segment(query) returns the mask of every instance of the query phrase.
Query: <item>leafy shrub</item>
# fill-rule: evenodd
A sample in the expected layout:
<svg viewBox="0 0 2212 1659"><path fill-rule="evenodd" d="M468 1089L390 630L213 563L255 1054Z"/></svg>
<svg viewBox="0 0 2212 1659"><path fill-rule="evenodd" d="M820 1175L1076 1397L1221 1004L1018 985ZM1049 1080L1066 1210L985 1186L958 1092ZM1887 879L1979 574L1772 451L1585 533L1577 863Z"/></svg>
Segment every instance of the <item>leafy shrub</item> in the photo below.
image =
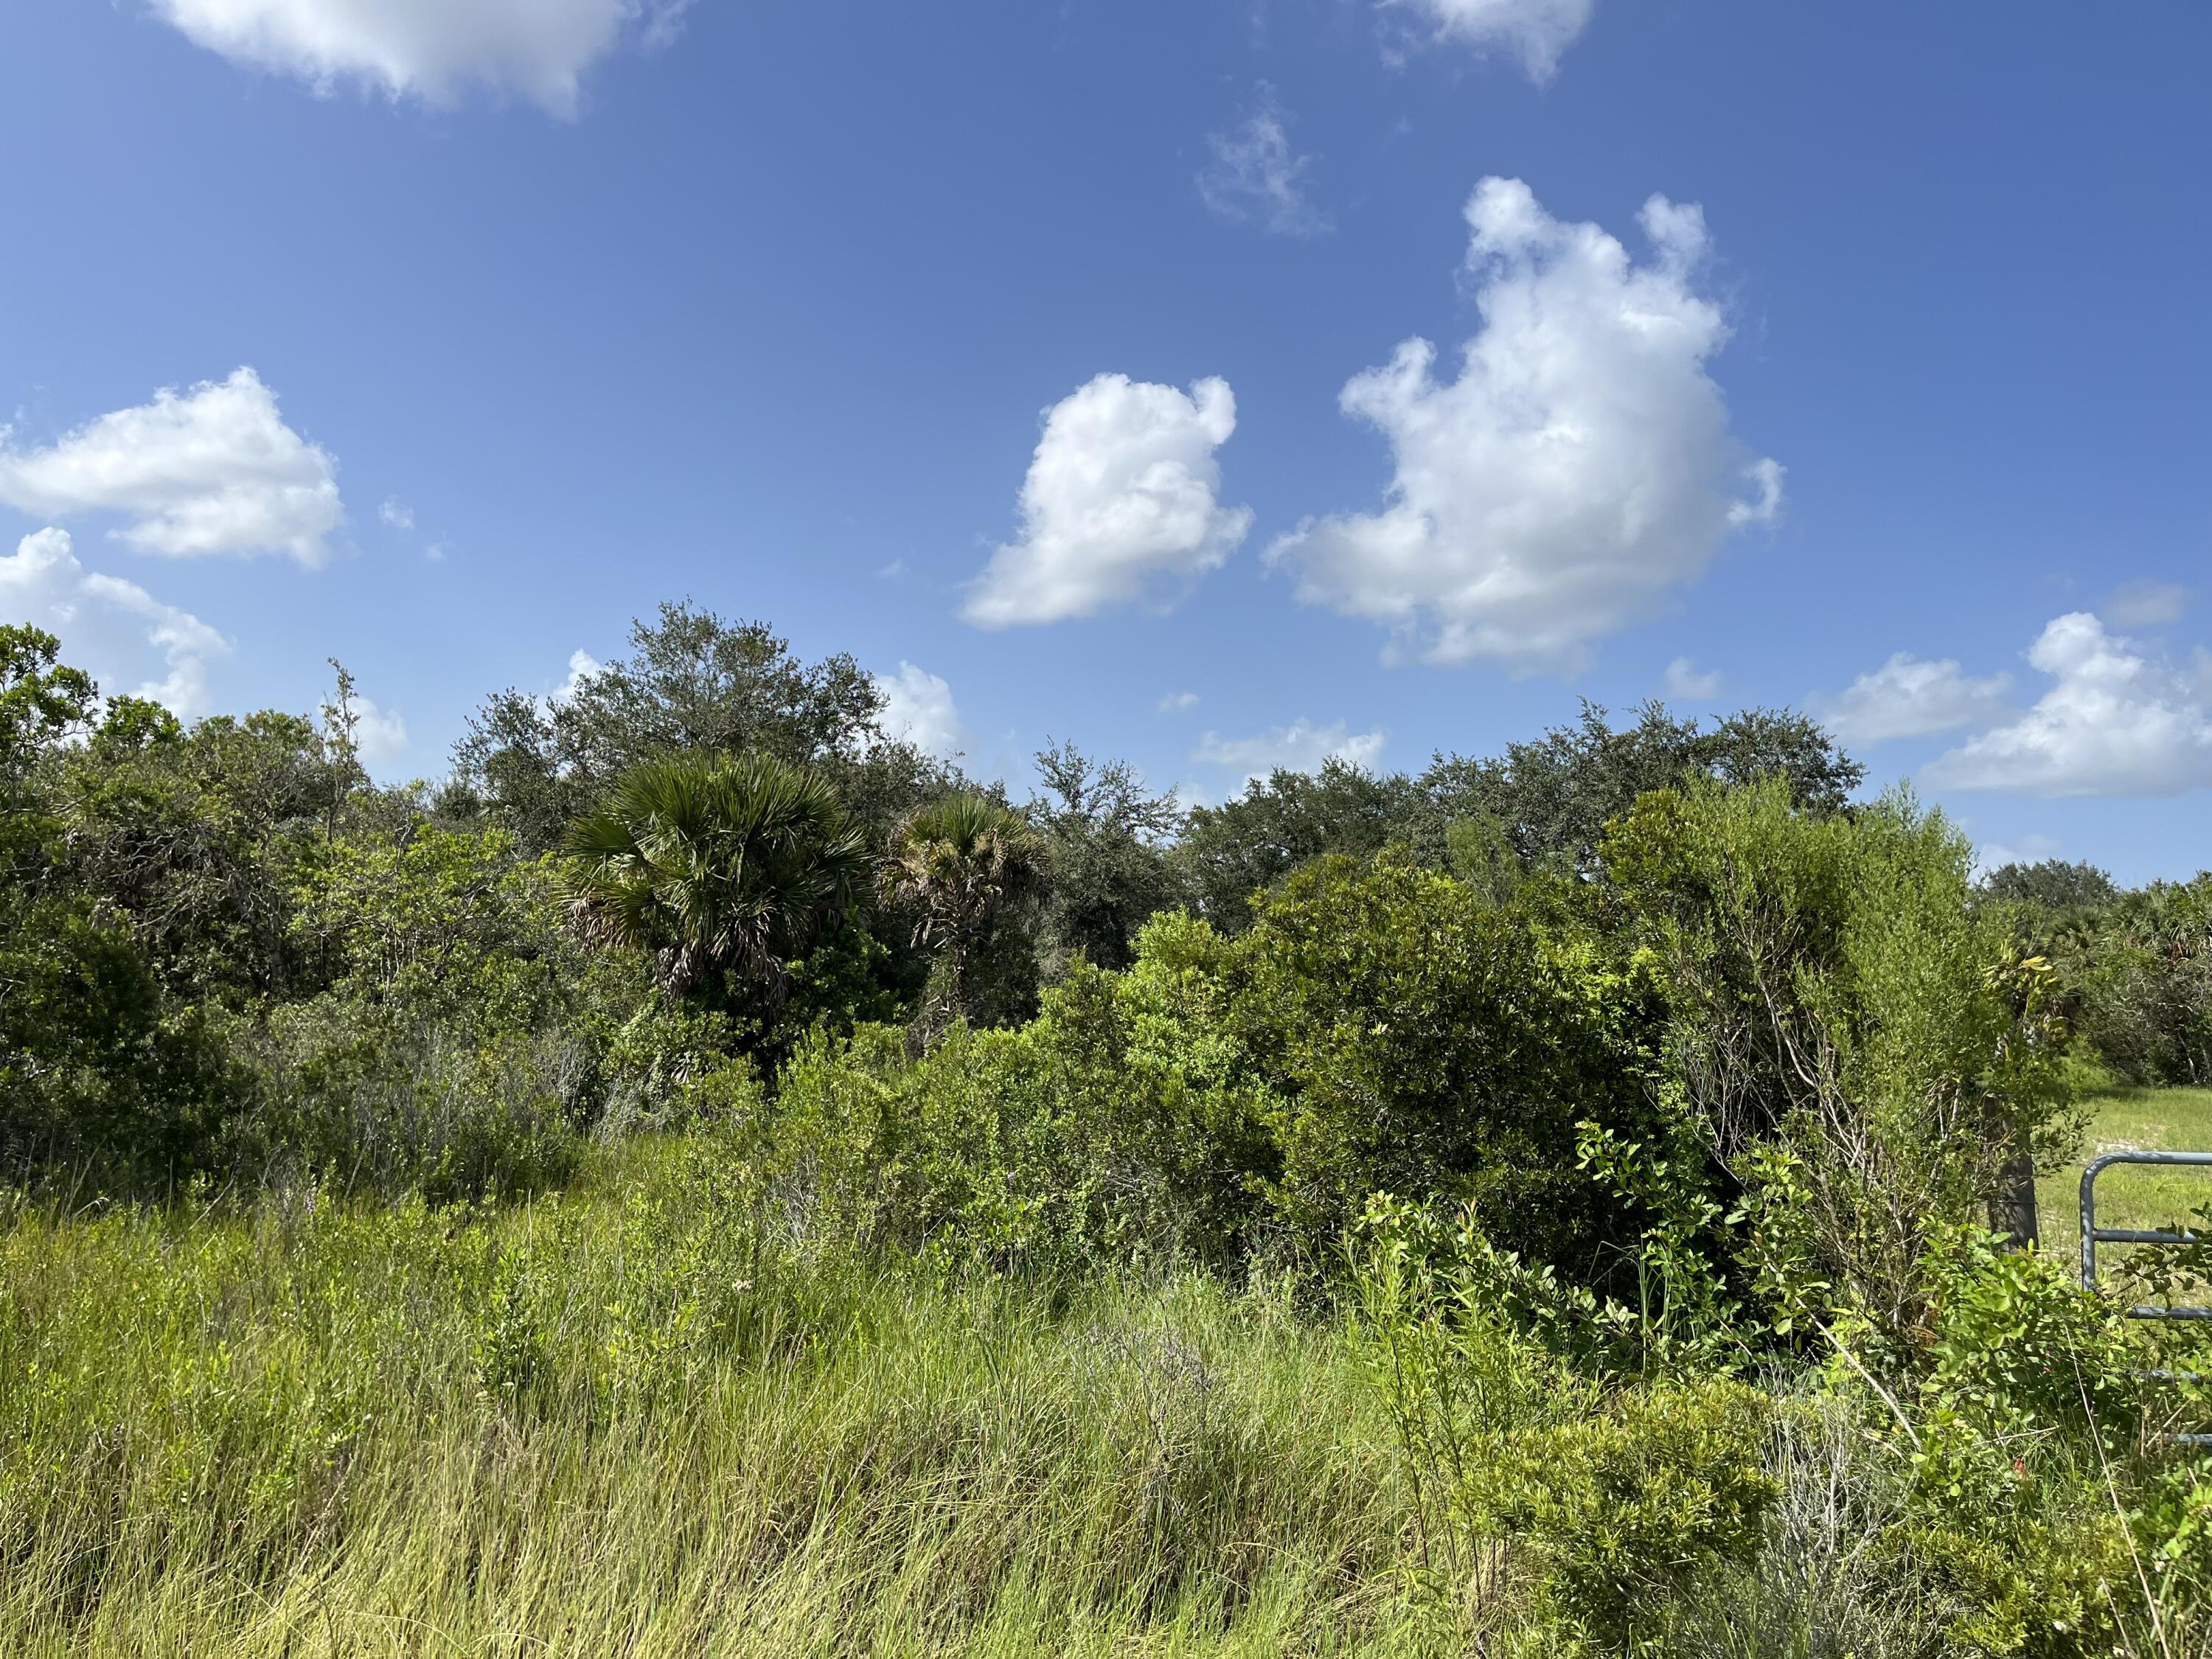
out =
<svg viewBox="0 0 2212 1659"><path fill-rule="evenodd" d="M1951 1651L1974 1659L2084 1659L2129 1651L2128 1632L2118 1613L2118 1597L2133 1597L2135 1573L2126 1528L2114 1516L2093 1515L2068 1521L2027 1520L1999 1526L1963 1516L1948 1522L1923 1518L1900 1526L1886 1545L1893 1571L1929 1586L1944 1616L1945 1638Z"/></svg>
<svg viewBox="0 0 2212 1659"><path fill-rule="evenodd" d="M1578 916L1571 896L1533 882L1509 905L1497 908L1460 882L1387 855L1367 866L1336 857L1309 866L1267 897L1230 961L1231 1027L1262 1082L1280 1167L1270 1194L1294 1237L1316 1255L1332 1253L1374 1192L1467 1203L1494 1242L1588 1282L1622 1270L1620 1246L1636 1237L1643 1218L1577 1165L1581 1122L1636 1134L1650 1127L1662 1011L1655 984L1638 963L1618 963Z"/></svg>
<svg viewBox="0 0 2212 1659"><path fill-rule="evenodd" d="M228 1104L230 1071L203 1012L170 994L128 921L73 882L69 826L56 812L42 777L91 726L96 691L88 676L58 663L58 641L36 628L0 623L0 1170L12 1177L61 1165L106 1186L163 1186L198 1170Z"/></svg>
<svg viewBox="0 0 2212 1659"><path fill-rule="evenodd" d="M1033 1022L1008 1032L956 1032L923 1056L881 1033L810 1050L782 1076L781 1158L817 1172L872 1227L1010 1261L1173 1255L1225 1262L1263 1243L1326 1263L1376 1190L1468 1202L1501 1246L1553 1263L1578 1282L1634 1270L1623 1253L1647 1218L1577 1163L1581 1122L1636 1131L1655 1122L1648 1070L1657 1006L1638 969L1615 967L1564 903L1540 894L1501 911L1451 879L1387 858L1369 867L1333 860L1292 878L1234 941L1182 914L1149 923L1126 975L1075 963Z"/></svg>
<svg viewBox="0 0 2212 1659"><path fill-rule="evenodd" d="M1773 1416L1769 1397L1739 1383L1717 1381L1626 1393L1591 1416L1506 1435L1470 1478L1469 1506L1484 1523L1527 1541L1540 1563L1540 1603L1604 1652L1631 1652L1638 1636L1660 1629L1667 1604L1704 1572L1755 1559L1780 1488L1764 1466L1764 1449Z"/></svg>
<svg viewBox="0 0 2212 1659"><path fill-rule="evenodd" d="M1180 920L1153 924L1133 971L1120 976L1078 963L1034 1021L1018 1030L976 1032L955 1025L935 1048L910 1058L905 1033L878 1027L804 1050L781 1079L772 1161L787 1185L822 1206L817 1224L996 1264L1055 1270L1095 1261L1189 1258L1228 1262L1253 1232L1259 1206L1255 1181L1267 1155L1250 1085L1238 1074L1237 1048L1211 1027L1220 991L1205 965L1219 944L1203 926Z"/></svg>
<svg viewBox="0 0 2212 1659"><path fill-rule="evenodd" d="M167 1187L204 1168L231 1106L235 1072L204 1012L167 998L132 936L72 895L31 896L0 890L0 1169L13 1176L58 1167L91 1177L96 1186L125 1189Z"/></svg>
<svg viewBox="0 0 2212 1659"><path fill-rule="evenodd" d="M1924 1309L1922 1262L1936 1232L2024 1194L2033 1153L2052 1154L2071 1137L2063 1058L2066 1035L2048 964L2019 955L2006 917L1968 904L1971 847L1945 819L1897 793L1846 818L1797 812L1779 778L1742 787L1650 794L1607 836L1605 854L1637 929L1662 962L1672 1017L1668 1060L1711 1149L1759 1210L1761 1182L1786 1170L1793 1188L1788 1208L1805 1217L1801 1267L1832 1301L1872 1322L1887 1341L1905 1344Z"/></svg>
<svg viewBox="0 0 2212 1659"><path fill-rule="evenodd" d="M2081 1020L2087 1036L2118 1077L2137 1084L2212 1085L2212 872L2185 884L2157 883L2118 900L2099 915L2086 950Z"/></svg>

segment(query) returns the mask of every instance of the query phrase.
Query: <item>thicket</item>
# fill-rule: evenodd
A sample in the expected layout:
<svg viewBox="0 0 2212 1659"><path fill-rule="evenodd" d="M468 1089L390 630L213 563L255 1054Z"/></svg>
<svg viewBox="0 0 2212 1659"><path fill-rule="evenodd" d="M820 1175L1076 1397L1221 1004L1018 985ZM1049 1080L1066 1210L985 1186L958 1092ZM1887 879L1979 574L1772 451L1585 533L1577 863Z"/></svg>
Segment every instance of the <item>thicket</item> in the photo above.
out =
<svg viewBox="0 0 2212 1659"><path fill-rule="evenodd" d="M2195 1081L2212 1072L2211 878L2125 893L2086 866L2013 867L1976 884L1965 839L1905 793L1855 801L1862 770L1807 720L1759 710L1705 726L1648 707L1619 730L1600 711L1490 761L1441 756L1419 776L1277 774L1222 807L1185 811L1120 765L1054 744L1026 801L885 737L876 688L847 658L806 665L768 629L671 606L566 701L490 698L439 787L375 787L358 763L347 676L320 714L198 721L98 690L33 629L0 631L0 1630L21 1650L352 1650L362 1617L418 1620L449 1644L652 1651L1310 1651L2175 1656L2212 1641L2212 1462L2170 1437L2204 1402L2186 1327L2128 1322L2031 1244L2034 1170L2070 1152L2083 1076Z"/></svg>

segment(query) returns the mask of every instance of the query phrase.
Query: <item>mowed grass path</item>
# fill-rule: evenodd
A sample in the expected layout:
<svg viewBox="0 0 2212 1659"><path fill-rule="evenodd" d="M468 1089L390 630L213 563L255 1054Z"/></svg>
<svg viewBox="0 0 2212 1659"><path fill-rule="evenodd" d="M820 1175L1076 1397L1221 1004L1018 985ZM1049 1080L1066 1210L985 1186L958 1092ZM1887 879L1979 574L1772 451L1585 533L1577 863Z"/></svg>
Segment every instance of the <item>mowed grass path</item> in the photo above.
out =
<svg viewBox="0 0 2212 1659"><path fill-rule="evenodd" d="M2087 1162L2106 1152L2123 1150L2212 1151L2212 1090L2124 1089L2101 1096L2089 1103L2094 1115L2079 1155L2068 1167L2047 1173L2038 1183L2040 1231L2045 1248L2071 1258L2079 1247L2079 1183ZM2104 1226L2161 1227L2189 1218L2212 1201L2212 1170L2116 1166L2100 1176L2097 1185L2098 1219Z"/></svg>

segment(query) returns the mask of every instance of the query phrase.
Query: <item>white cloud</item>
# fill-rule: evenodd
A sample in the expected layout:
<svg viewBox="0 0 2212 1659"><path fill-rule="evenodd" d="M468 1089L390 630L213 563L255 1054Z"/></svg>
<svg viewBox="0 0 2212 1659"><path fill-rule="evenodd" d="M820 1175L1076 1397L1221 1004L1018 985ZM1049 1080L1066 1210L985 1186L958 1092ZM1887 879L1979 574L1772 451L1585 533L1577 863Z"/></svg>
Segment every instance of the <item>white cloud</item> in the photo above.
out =
<svg viewBox="0 0 2212 1659"><path fill-rule="evenodd" d="M103 415L42 450L16 450L0 428L0 501L33 515L56 516L91 512L121 514L132 521L113 534L137 550L173 556L284 552L309 565L321 563L343 516L334 459L284 424L273 394L251 368L240 368L225 381L198 384L185 394L161 389L150 404Z"/></svg>
<svg viewBox="0 0 2212 1659"><path fill-rule="evenodd" d="M1973 877L1978 880L2010 864L2033 865L2058 856L2062 844L2049 836L2029 833L2011 843L1989 842L1977 844L1972 870Z"/></svg>
<svg viewBox="0 0 2212 1659"><path fill-rule="evenodd" d="M1395 471L1382 512L1309 520L1270 548L1267 559L1297 569L1299 598L1388 625L1395 656L1409 648L1434 663L1496 659L1519 673L1580 666L1592 641L1652 615L1672 589L1698 578L1732 528L1772 519L1780 506L1782 468L1749 457L1729 433L1723 397L1705 367L1729 337L1720 307L1692 286L1708 244L1700 210L1652 197L1640 216L1655 256L1641 266L1601 228L1554 220L1520 180L1486 178L1466 206L1481 331L1466 345L1459 378L1440 384L1430 342L1407 340L1388 366L1357 375L1340 394L1344 411L1375 424L1392 446Z"/></svg>
<svg viewBox="0 0 2212 1659"><path fill-rule="evenodd" d="M1723 689L1723 677L1718 670L1699 672L1690 658L1679 657L1669 662L1664 675L1664 689L1668 696L1685 701L1705 701L1717 697Z"/></svg>
<svg viewBox="0 0 2212 1659"><path fill-rule="evenodd" d="M2140 580L2124 583L2112 592L2100 608L2100 615L2112 625L2122 629L2164 626L2179 621L2185 610L2191 592L2179 584Z"/></svg>
<svg viewBox="0 0 2212 1659"><path fill-rule="evenodd" d="M1199 380L1189 392L1109 373L1097 377L1045 413L1043 431L1022 490L1023 538L999 549L972 586L963 615L984 627L1045 623L1094 614L1110 606L1139 601L1158 584L1185 584L1221 564L1249 532L1253 514L1249 507L1224 507L1217 499L1221 477L1213 453L1236 429L1235 402L1230 385L1217 377Z"/></svg>
<svg viewBox="0 0 2212 1659"><path fill-rule="evenodd" d="M885 700L878 723L887 738L909 744L927 754L949 760L963 751L963 730L948 682L910 663L902 660L896 676L876 678L876 684Z"/></svg>
<svg viewBox="0 0 2212 1659"><path fill-rule="evenodd" d="M522 94L558 115L575 112L581 73L628 37L653 50L672 40L690 0L151 0L155 12L198 44L240 63L306 80L320 92L349 79L398 98L412 94L434 104L450 105L471 86Z"/></svg>
<svg viewBox="0 0 2212 1659"><path fill-rule="evenodd" d="M1808 698L1808 707L1845 745L1866 745L1990 724L2003 717L2009 677L2002 673L1984 678L1969 678L1956 659L1928 660L1899 652L1876 670L1860 676L1839 696Z"/></svg>
<svg viewBox="0 0 2212 1659"><path fill-rule="evenodd" d="M410 740L403 716L396 710L386 710L370 699L356 695L352 702L356 721L355 738L360 757L365 764L392 759L407 749Z"/></svg>
<svg viewBox="0 0 2212 1659"><path fill-rule="evenodd" d="M1382 729L1352 734L1343 720L1322 727L1302 717L1287 726L1277 726L1256 737L1226 740L1210 732L1205 734L1192 757L1194 761L1240 770L1246 781L1266 777L1277 769L1309 773L1318 771L1325 761L1334 758L1361 768L1372 768L1379 762L1388 738Z"/></svg>
<svg viewBox="0 0 2212 1659"><path fill-rule="evenodd" d="M1530 80L1543 83L1555 72L1560 56L1589 21L1595 0L1377 0L1388 10L1412 13L1428 36L1439 42L1457 42L1481 51L1504 50L1517 55Z"/></svg>
<svg viewBox="0 0 2212 1659"><path fill-rule="evenodd" d="M64 659L90 672L106 694L121 690L164 704L183 719L198 718L211 708L207 671L211 659L229 655L232 647L219 632L188 612L161 602L136 583L85 569L76 557L68 532L50 527L22 538L13 555L0 556L0 617L40 625L62 640Z"/></svg>
<svg viewBox="0 0 2212 1659"><path fill-rule="evenodd" d="M1295 153L1289 140L1287 118L1269 87L1261 86L1260 104L1249 118L1231 132L1209 134L1210 162L1196 177L1200 198L1215 214L1238 222L1254 222L1275 234L1299 236L1322 234L1333 227L1308 198L1304 177L1310 159Z"/></svg>
<svg viewBox="0 0 2212 1659"><path fill-rule="evenodd" d="M551 695L556 702L564 703L572 701L582 688L584 683L602 672L603 665L585 651L580 648L572 653L568 664L568 678L566 683Z"/></svg>
<svg viewBox="0 0 2212 1659"><path fill-rule="evenodd" d="M540 711L548 716L574 700L588 680L602 672L603 665L585 650L579 648L572 653L568 666L568 678L562 684L532 699Z"/></svg>
<svg viewBox="0 0 2212 1659"><path fill-rule="evenodd" d="M1925 769L1925 780L1936 787L2020 791L2046 796L2172 795L2212 785L2212 692L2201 669L2182 672L2150 656L2124 636L2110 635L2095 614L2077 611L2051 621L2027 653L2030 663L2056 682L2026 714L1972 738Z"/></svg>
<svg viewBox="0 0 2212 1659"><path fill-rule="evenodd" d="M1158 712L1164 714L1182 713L1198 705L1200 700L1197 693L1186 690L1170 694L1163 697L1157 706Z"/></svg>
<svg viewBox="0 0 2212 1659"><path fill-rule="evenodd" d="M404 532L414 530L415 518L412 509L395 496L386 500L380 506L379 515L381 522L388 527Z"/></svg>

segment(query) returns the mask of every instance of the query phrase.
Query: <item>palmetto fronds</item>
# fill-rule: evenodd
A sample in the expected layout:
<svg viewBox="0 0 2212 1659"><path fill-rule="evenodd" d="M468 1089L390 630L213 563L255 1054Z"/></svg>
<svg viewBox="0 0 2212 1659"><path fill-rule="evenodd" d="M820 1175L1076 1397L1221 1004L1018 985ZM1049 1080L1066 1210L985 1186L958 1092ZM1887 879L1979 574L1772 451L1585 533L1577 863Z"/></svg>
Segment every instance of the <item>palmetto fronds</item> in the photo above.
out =
<svg viewBox="0 0 2212 1659"><path fill-rule="evenodd" d="M843 908L866 866L864 842L826 779L757 752L738 757L684 755L641 763L624 775L601 808L574 821L566 847L576 864L569 885L573 913L586 931L602 942L653 951L659 984L671 995L681 995L719 971L734 971L752 982L771 1004L780 1003L789 988L784 962L805 948L828 919Z"/></svg>
<svg viewBox="0 0 2212 1659"><path fill-rule="evenodd" d="M946 1013L963 1018L971 1000L971 953L1002 911L1029 902L1041 890L1044 877L1043 845L1022 815L985 794L951 795L917 809L899 826L879 879L892 901L909 905L918 913L914 940L932 949L945 966Z"/></svg>

